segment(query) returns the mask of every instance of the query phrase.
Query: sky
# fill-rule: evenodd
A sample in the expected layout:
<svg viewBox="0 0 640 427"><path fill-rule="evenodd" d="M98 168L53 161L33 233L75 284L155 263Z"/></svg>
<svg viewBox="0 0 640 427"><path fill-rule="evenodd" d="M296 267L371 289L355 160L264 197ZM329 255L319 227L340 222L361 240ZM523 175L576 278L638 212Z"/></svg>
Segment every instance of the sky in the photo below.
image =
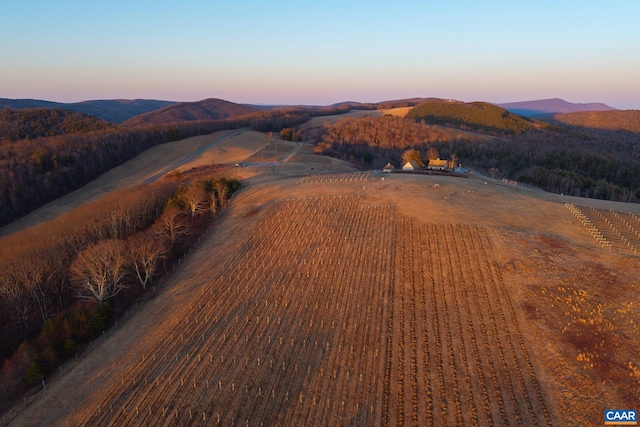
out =
<svg viewBox="0 0 640 427"><path fill-rule="evenodd" d="M324 0L320 1L178 0L0 0L0 98L29 98L66 102L100 99L158 99L174 101L196 101L212 97L241 103L327 105L344 101L372 102L413 97L439 97L466 101L509 102L560 97L571 102L603 102L618 109L640 109L640 0L535 0L421 0Z"/></svg>

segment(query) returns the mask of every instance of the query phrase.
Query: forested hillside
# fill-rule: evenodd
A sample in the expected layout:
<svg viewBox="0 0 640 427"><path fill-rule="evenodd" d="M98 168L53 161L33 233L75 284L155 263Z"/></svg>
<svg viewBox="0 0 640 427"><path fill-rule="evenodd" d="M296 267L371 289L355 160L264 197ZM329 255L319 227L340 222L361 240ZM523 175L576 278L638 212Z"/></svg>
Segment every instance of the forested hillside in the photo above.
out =
<svg viewBox="0 0 640 427"><path fill-rule="evenodd" d="M427 101L411 109L406 117L430 124L437 124L451 126L494 134L519 134L534 129L533 123L502 108L489 103L479 102L465 103L454 101Z"/></svg>
<svg viewBox="0 0 640 427"><path fill-rule="evenodd" d="M404 150L416 150L423 161L437 154L440 158L449 159L453 154L464 167L473 168L484 174L516 180L536 186L548 191L573 195L631 202L640 201L640 133L625 131L611 131L588 128L589 132L577 132L572 128L543 128L520 134L480 138L469 133L426 125L411 119L381 117L344 120L324 127L322 135L314 136L318 144L315 151L359 163L366 168L380 168L389 161L399 167L402 163Z"/></svg>
<svg viewBox="0 0 640 427"><path fill-rule="evenodd" d="M31 139L46 136L52 136L109 129L111 124L95 117L80 113L67 110L39 108L37 109L28 109L18 110L6 109L0 110L0 140L9 140L14 141L24 139Z"/></svg>
<svg viewBox="0 0 640 427"><path fill-rule="evenodd" d="M604 130L620 132L628 131L629 132L640 133L640 110L612 110L610 111L594 111L559 114L554 115L551 122L559 124L563 124L578 128L584 132L589 132L590 129Z"/></svg>
<svg viewBox="0 0 640 427"><path fill-rule="evenodd" d="M408 149L414 149L423 150L425 157L429 147L436 145L444 141L480 140L488 138L458 130L435 125L429 125L412 120L407 120L400 117L385 116L377 118L352 118L344 119L332 125L325 126L322 135L315 136L317 144L316 151L357 162L362 162L364 167L382 168L388 161L399 165L404 151Z"/></svg>
<svg viewBox="0 0 640 427"><path fill-rule="evenodd" d="M122 125L129 126L135 126L201 120L218 120L232 118L252 113L258 111L255 108L218 99L213 98L196 102L182 103L175 104L161 109L137 116L127 121Z"/></svg>

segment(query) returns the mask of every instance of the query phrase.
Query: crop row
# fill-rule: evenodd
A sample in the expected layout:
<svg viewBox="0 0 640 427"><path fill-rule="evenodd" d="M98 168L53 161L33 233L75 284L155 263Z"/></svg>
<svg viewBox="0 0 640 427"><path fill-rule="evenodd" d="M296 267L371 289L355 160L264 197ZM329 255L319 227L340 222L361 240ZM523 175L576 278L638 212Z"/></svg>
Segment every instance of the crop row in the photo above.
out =
<svg viewBox="0 0 640 427"><path fill-rule="evenodd" d="M574 215L589 232L594 239L604 248L611 248L612 246L611 242L605 238L600 229L595 225L593 223L589 217L582 212L579 208L572 204L565 204L565 207L571 211Z"/></svg>
<svg viewBox="0 0 640 427"><path fill-rule="evenodd" d="M636 224L630 222L617 212L612 210L606 211L598 210L592 207L590 209L591 215L604 223L604 227L609 229L609 231L612 236L612 240L616 240L618 244L616 246L626 252L637 254L640 244L640 233L635 227ZM633 217L628 218L633 222Z"/></svg>
<svg viewBox="0 0 640 427"><path fill-rule="evenodd" d="M197 296L187 306L178 308L165 322L152 330L141 357L95 395L79 423L113 425L140 424L167 425L281 425L344 424L355 420L363 424L380 424L385 345L384 337L386 292L388 288L391 253L387 243L392 240L394 210L391 206L363 207L356 197L341 198L315 198L278 202L266 212L245 243L226 264L202 276L202 284Z"/></svg>
<svg viewBox="0 0 640 427"><path fill-rule="evenodd" d="M210 254L192 255L199 262L185 263L183 269L195 269L190 278L198 288L188 304L173 308L163 322L150 329L144 342L128 353L133 362L113 369L113 379L94 393L73 421L77 424L134 425L432 425L550 425L551 419L512 302L493 255L492 241L495 237L485 229L458 225L429 225L396 215L393 205L367 206L356 195L282 200L265 209L242 246L220 266Z"/></svg>
<svg viewBox="0 0 640 427"><path fill-rule="evenodd" d="M368 181L371 172L332 172L330 173L324 173L309 175L302 178L297 181L301 184L310 183L339 182L349 182Z"/></svg>
<svg viewBox="0 0 640 427"><path fill-rule="evenodd" d="M243 175L248 175L252 176L257 175L262 175L275 176L274 166L271 165L267 166L261 166L253 165L251 166L246 166L241 169Z"/></svg>
<svg viewBox="0 0 640 427"><path fill-rule="evenodd" d="M588 230L590 233L603 248L607 248L619 252L631 254L637 254L640 247L640 222L637 216L631 213L627 214L621 214L612 210L601 210L591 207L582 209L572 204L565 205Z"/></svg>
<svg viewBox="0 0 640 427"><path fill-rule="evenodd" d="M398 218L396 236L404 236L401 247L396 247L394 264L395 280L389 295L393 294L393 308L389 308L392 344L386 358L391 367L385 377L385 393L392 394L385 400L389 406L383 419L385 425L490 425L494 424L549 425L551 421L538 380L519 326L513 305L492 255L491 241L485 229L455 225L440 226L416 224L412 219Z"/></svg>

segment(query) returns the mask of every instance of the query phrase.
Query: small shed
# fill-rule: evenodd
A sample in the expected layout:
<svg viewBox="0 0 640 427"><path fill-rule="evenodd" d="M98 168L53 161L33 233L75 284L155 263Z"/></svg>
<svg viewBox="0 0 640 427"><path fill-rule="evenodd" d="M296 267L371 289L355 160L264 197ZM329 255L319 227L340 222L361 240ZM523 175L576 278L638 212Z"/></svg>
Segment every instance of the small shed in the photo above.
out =
<svg viewBox="0 0 640 427"><path fill-rule="evenodd" d="M403 165L402 169L405 170L418 170L419 168L419 166L415 160L411 160L409 161Z"/></svg>
<svg viewBox="0 0 640 427"><path fill-rule="evenodd" d="M427 168L429 170L439 170L443 171L447 169L447 160L442 160L438 158L434 160L429 160L429 162Z"/></svg>
<svg viewBox="0 0 640 427"><path fill-rule="evenodd" d="M389 162L383 169L383 172L386 173L390 173L395 169L393 165Z"/></svg>

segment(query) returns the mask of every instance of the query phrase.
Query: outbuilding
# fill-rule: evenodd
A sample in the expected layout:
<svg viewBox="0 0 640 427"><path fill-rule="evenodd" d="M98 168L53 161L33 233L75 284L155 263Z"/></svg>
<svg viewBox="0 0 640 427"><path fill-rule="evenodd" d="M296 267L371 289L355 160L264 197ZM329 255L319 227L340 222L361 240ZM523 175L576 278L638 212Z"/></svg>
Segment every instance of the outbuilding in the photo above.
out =
<svg viewBox="0 0 640 427"><path fill-rule="evenodd" d="M418 163L414 160L410 160L403 165L402 169L406 171L417 170L419 169L419 167Z"/></svg>
<svg viewBox="0 0 640 427"><path fill-rule="evenodd" d="M395 169L393 165L389 162L383 169L383 172L386 173L390 173Z"/></svg>

